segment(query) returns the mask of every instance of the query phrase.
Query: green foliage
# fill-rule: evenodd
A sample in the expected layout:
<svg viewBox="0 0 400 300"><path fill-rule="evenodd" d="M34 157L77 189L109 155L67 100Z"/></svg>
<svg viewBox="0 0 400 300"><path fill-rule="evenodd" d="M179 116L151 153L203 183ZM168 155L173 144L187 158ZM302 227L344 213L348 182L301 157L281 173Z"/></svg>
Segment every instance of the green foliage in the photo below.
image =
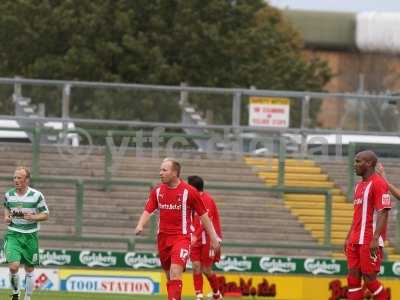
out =
<svg viewBox="0 0 400 300"><path fill-rule="evenodd" d="M260 89L301 90L320 90L331 77L327 64L317 59L309 60L301 55L302 45L301 37L282 17L279 11L269 6L262 0L111 0L94 1L89 0L2 0L0 6L0 76L20 76L32 78L124 82L177 85L183 82L197 86L242 87L255 86ZM90 111L91 117L104 118L144 119L145 114L151 114L148 120L161 121L180 121L176 95L156 96L149 94L132 103L132 96L126 93L82 91L73 91L72 112L77 116L84 116ZM194 96L189 99L203 110L213 111L219 123L230 122L230 108L225 101L216 101L214 97ZM54 102L54 98L45 98L46 106Z"/></svg>

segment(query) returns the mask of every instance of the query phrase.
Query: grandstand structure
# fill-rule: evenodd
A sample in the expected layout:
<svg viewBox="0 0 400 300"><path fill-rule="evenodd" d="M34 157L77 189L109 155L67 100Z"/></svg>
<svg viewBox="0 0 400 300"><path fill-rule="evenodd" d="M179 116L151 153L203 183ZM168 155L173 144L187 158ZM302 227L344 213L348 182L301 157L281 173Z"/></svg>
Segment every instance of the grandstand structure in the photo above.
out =
<svg viewBox="0 0 400 300"><path fill-rule="evenodd" d="M51 210L50 221L43 223L41 233L47 236L74 236L77 232L76 224L79 213L82 218L81 228L77 231L83 236L98 237L121 237L132 238L134 226L142 211L151 185L158 184L158 171L161 158L152 158L150 152L141 157L135 157L135 153L130 151L118 161L119 166L112 175L114 181L149 182L149 185L130 186L113 184L108 190L102 184L96 185L86 184L83 204L80 208L76 204L76 187L67 180L75 178L100 180L104 178L104 153L100 148L84 161L75 161L71 159L62 159L56 147L47 145L41 149L38 176L43 177L61 177L66 182L38 182L34 185L43 192ZM209 190L215 198L220 209L224 233L224 242L229 253L248 253L292 255L309 255L317 253L326 255L330 252L325 250L306 249L299 251L296 245L318 246L317 240L311 235L290 211L278 195L269 191L263 191L264 183L244 160L218 160L206 159L195 153L190 158L182 159L183 171L183 178L192 174L201 174L210 186ZM121 242L112 242L83 240L72 241L68 239L53 240L49 239L42 242L42 247L111 249L126 250L126 244ZM7 158L13 155L19 157L20 163L29 163L32 159L30 145L9 144L3 145L1 175L5 176L13 173L16 162ZM141 237L135 241L135 250L154 250L154 234L148 226L144 243ZM248 247L246 245L257 244L280 244L288 247L282 248ZM2 187L10 186L10 182L2 181ZM80 214L76 209L83 209Z"/></svg>
<svg viewBox="0 0 400 300"><path fill-rule="evenodd" d="M187 152L182 160L183 178L194 173L203 176L220 209L224 233L224 242L227 253L249 254L254 253L261 254L303 256L326 256L341 257L339 250L351 224L352 206L347 200L343 172L347 172L348 162L344 160L334 161L322 161L315 159L285 159L284 186L290 188L310 188L329 189L332 194L331 228L329 246L325 248L326 202L324 195L311 192L275 191L266 189L277 186L279 178L279 159L243 156L229 159L207 158L203 153ZM133 238L133 227L141 213L150 188L158 183L158 170L161 158L167 154L160 152L160 157L152 157L151 151L145 151L139 157L134 149L128 149L123 156L114 158L109 183L105 180L107 173L105 148L98 146L92 150L91 156L69 154L55 145L41 145L35 175L43 180L38 180L33 184L44 193L51 211L50 221L43 223L41 233L46 238L42 242L42 247L70 249L100 249L127 250L129 246L126 241ZM3 190L10 186L10 176L17 164L26 164L32 167L32 148L31 144L11 143L2 143L0 176L4 179L0 182ZM135 239L134 250L154 251L154 224L147 228L145 236ZM389 257L394 258L398 230L396 212L392 211L390 229ZM399 160L385 160L390 179L398 184ZM83 182L84 189L79 191L76 178ZM85 153L84 145L78 152ZM19 158L13 161L10 157Z"/></svg>
<svg viewBox="0 0 400 300"><path fill-rule="evenodd" d="M330 81L325 88L331 92L367 92L371 94L398 94L400 90L400 81L398 75L400 68L399 58L400 46L395 28L399 28L399 12L380 13L372 12L353 13L318 11L296 10L285 9L281 11L285 18L300 32L305 44L304 54L308 57L317 57L326 61L335 76ZM357 121L357 114L360 110L366 113L368 105L378 110L384 107L384 103L378 107L370 103L366 106L360 105L352 107L352 103L339 101L332 99L324 99L318 120L321 127L337 128L344 114L350 110L353 117L346 119L346 124ZM392 103L388 112L400 111L400 104ZM375 126L378 122L373 120L369 125L365 123L364 127ZM396 123L398 116L391 122ZM390 113L385 113L388 119ZM364 126L359 124L360 130Z"/></svg>
<svg viewBox="0 0 400 300"><path fill-rule="evenodd" d="M216 93L231 93L233 110L232 124L224 126L141 122L63 118L32 118L33 127L14 129L31 133L31 143L0 142L0 180L3 190L10 186L12 173L16 165L23 164L32 168L33 184L44 193L51 212L51 220L42 224L42 247L70 249L145 250L151 251L155 249L155 224L149 225L142 237L133 237L134 227L143 208L150 188L159 182L158 171L162 157L174 155L181 160L183 167L182 177L195 174L202 176L205 180L207 188L215 198L220 209L224 238L224 249L225 253L301 256L327 256L340 257L343 241L351 222L352 206L349 202L349 186L353 185L355 179L351 171L355 147L350 143L339 153L309 151L307 138L303 138L297 151L288 152L283 134L289 133L305 137L309 134L336 133L303 127L308 123L301 120L302 128L287 128L279 130L258 129L240 125L240 97L253 94L260 96L285 96L293 98L311 99L307 93L246 90L215 89ZM256 138L270 138L279 148L272 147L269 152L245 151L239 147L228 147L227 141L241 141L244 133ZM44 128L40 122L53 121L74 122L81 139L80 146L63 142L64 131ZM185 126L192 128L208 128L208 134L229 130L229 134L218 147L205 147L208 151L200 151L192 140L204 139L210 143L214 137L182 131ZM394 208L391 214L390 234L388 253L390 258L399 253L399 236L397 212ZM144 133L146 141L154 141L155 128L164 125L167 130L158 137L165 139L161 144L139 147L134 142L138 132ZM393 183L400 184L398 174L399 158L385 158L386 169ZM387 99L398 101L395 97L363 95L347 95L312 93L312 97L358 97L360 101L371 99ZM168 142L178 138L187 140L186 147L168 148ZM61 138L55 144L44 144L42 136L49 134ZM184 87L159 87L158 91L163 88L168 91L172 89L196 92L196 88ZM156 88L152 86L121 85L125 88ZM48 84L65 85L65 82L47 82ZM388 132L388 136L397 137L397 132ZM17 122L22 117L9 117ZM27 84L23 79L14 81ZM361 132L367 136L372 132ZM387 148L397 147L389 144ZM0 228L5 229L4 223Z"/></svg>

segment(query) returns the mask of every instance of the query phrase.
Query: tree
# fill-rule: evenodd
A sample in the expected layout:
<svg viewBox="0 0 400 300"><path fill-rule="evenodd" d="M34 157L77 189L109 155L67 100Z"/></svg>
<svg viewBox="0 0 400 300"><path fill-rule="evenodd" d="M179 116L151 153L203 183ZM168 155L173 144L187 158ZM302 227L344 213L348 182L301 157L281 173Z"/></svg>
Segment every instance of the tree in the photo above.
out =
<svg viewBox="0 0 400 300"><path fill-rule="evenodd" d="M330 74L326 64L318 60L308 61L301 55L302 43L300 36L282 17L279 11L269 6L261 0L126 0L2 0L0 6L0 76L19 75L30 78L103 81L177 85L183 82L196 86L247 87L253 86L265 89L320 90L329 79ZM180 121L177 100L179 95L167 95L164 102L157 102L151 94L134 96L125 93L73 90L72 111L75 116L85 116L90 109L90 117L105 118L143 119L143 115L151 111L151 120ZM189 99L201 109L221 112L219 122L227 123L230 116L225 102L205 97L193 96ZM44 99L48 106L55 99ZM140 101L140 105L133 105L133 99ZM135 107L129 111L126 107Z"/></svg>

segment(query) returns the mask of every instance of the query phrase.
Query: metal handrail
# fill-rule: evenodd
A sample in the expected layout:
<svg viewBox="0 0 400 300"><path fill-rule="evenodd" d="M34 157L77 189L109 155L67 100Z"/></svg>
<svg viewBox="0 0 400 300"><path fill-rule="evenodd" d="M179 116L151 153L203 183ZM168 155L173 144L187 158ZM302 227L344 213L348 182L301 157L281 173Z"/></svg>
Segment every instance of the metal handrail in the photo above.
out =
<svg viewBox="0 0 400 300"><path fill-rule="evenodd" d="M255 187L243 186L219 185L210 183L208 186L209 189L234 190L246 190L285 193L308 193L321 194L325 195L325 210L324 245L309 245L301 243L295 245L291 245L276 243L254 243L250 244L229 242L223 244L232 247L256 247L261 248L265 247L284 248L288 248L301 247L305 249L321 249L330 250L337 248L331 244L331 229L332 207L332 194L330 190L326 189L287 187ZM65 236L65 240L84 241L82 240L105 241L115 241L126 242L129 250L134 250L135 240L131 238L111 237L105 237L82 235L82 215L84 199L84 189L87 184L105 185L106 181L102 179L76 179L60 177L38 177L33 179L34 182L66 183L75 185L76 192L75 205L76 212L75 217L75 235L71 236ZM111 180L108 184L115 185L140 186L147 185L152 186L154 182L146 181ZM155 223L153 220L151 228L151 233L153 237L147 239L141 240L141 243L154 243L155 239ZM44 235L44 239L64 240L63 236ZM0 180L12 180L12 176L0 176Z"/></svg>

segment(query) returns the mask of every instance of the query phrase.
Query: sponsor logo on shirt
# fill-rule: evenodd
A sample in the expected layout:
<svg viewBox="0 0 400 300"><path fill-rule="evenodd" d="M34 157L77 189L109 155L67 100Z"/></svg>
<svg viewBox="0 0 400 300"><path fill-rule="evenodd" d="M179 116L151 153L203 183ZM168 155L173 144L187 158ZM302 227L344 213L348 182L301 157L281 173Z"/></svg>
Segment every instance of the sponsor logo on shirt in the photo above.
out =
<svg viewBox="0 0 400 300"><path fill-rule="evenodd" d="M382 205L385 206L389 206L391 203L390 195L388 194L383 194L382 197Z"/></svg>
<svg viewBox="0 0 400 300"><path fill-rule="evenodd" d="M363 201L363 198L356 198L358 199L354 199L354 205L361 205Z"/></svg>
<svg viewBox="0 0 400 300"><path fill-rule="evenodd" d="M181 207L183 206L176 204L159 204L159 208L161 209L172 210L181 210Z"/></svg>

